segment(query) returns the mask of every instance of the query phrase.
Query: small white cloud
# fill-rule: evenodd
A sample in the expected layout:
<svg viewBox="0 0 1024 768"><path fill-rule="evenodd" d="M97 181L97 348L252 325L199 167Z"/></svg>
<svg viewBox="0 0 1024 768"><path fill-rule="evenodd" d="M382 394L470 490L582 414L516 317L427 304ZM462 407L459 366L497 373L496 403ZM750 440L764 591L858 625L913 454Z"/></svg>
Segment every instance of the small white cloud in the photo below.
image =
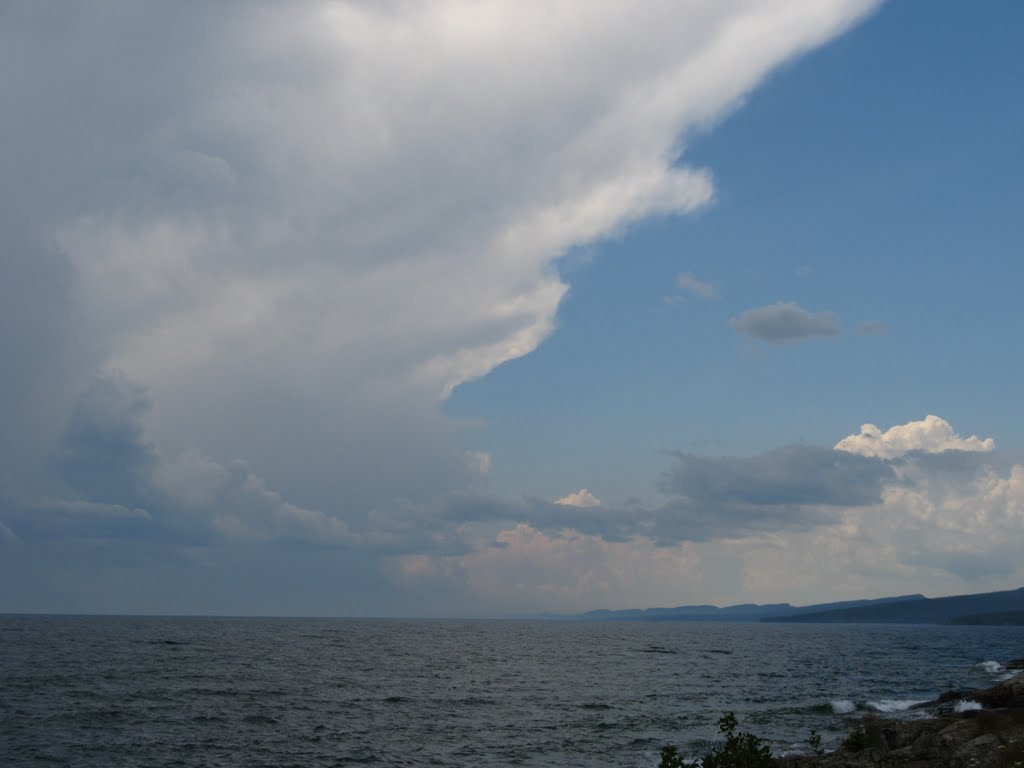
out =
<svg viewBox="0 0 1024 768"><path fill-rule="evenodd" d="M927 453L939 453L952 450L976 452L992 452L995 446L992 438L981 439L975 436L961 438L946 420L929 414L925 419L895 426L883 433L878 427L872 424L863 425L859 434L847 436L834 445L835 449L857 454L887 459L901 456L911 451L921 451Z"/></svg>
<svg viewBox="0 0 1024 768"><path fill-rule="evenodd" d="M572 493L556 500L555 504L584 508L596 507L601 505L601 501L586 489L582 488L578 492Z"/></svg>
<svg viewBox="0 0 1024 768"><path fill-rule="evenodd" d="M685 272L678 275L677 282L678 286L686 290L692 294L706 299L717 298L719 294L716 287L712 284L697 279L692 273Z"/></svg>
<svg viewBox="0 0 1024 768"><path fill-rule="evenodd" d="M492 458L489 453L480 451L466 451L465 456L467 465L470 470L476 473L484 476L489 475L492 467Z"/></svg>
<svg viewBox="0 0 1024 768"><path fill-rule="evenodd" d="M6 541L10 543L17 543L19 539L7 526L0 522L0 541Z"/></svg>
<svg viewBox="0 0 1024 768"><path fill-rule="evenodd" d="M738 332L755 339L778 344L815 337L828 337L840 334L836 316L833 312L810 313L793 302L781 302L774 305L750 309L730 321L731 326Z"/></svg>
<svg viewBox="0 0 1024 768"><path fill-rule="evenodd" d="M887 332L887 328L884 323L877 321L869 321L859 324L857 331L862 335L880 335Z"/></svg>

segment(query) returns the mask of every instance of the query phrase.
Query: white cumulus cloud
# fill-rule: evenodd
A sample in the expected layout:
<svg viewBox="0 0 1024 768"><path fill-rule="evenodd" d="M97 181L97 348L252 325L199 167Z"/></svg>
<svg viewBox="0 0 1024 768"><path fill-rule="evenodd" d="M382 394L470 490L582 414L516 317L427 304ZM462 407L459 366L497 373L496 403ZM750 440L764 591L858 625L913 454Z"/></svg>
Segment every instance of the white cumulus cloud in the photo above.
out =
<svg viewBox="0 0 1024 768"><path fill-rule="evenodd" d="M601 501L584 487L578 491L567 495L556 500L555 504L585 508L596 507L601 505Z"/></svg>
<svg viewBox="0 0 1024 768"><path fill-rule="evenodd" d="M493 462L492 457L489 453L480 451L467 451L465 455L466 463L470 469L480 475L485 476L489 475L491 471Z"/></svg>
<svg viewBox="0 0 1024 768"><path fill-rule="evenodd" d="M872 424L864 424L858 434L847 436L835 444L834 449L862 455L888 459L898 457L912 451L920 451L928 453L938 453L949 451L989 452L994 450L995 444L992 438L981 439L976 436L960 437L948 422L936 415L928 415L925 419L891 427L883 433L878 427Z"/></svg>

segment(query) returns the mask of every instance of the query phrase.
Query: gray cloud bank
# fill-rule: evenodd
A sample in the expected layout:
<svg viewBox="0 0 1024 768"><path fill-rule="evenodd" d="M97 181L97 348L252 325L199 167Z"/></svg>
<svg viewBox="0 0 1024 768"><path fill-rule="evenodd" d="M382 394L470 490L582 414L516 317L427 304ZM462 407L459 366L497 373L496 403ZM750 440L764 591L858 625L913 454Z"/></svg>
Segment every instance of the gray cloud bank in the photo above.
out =
<svg viewBox="0 0 1024 768"><path fill-rule="evenodd" d="M526 522L537 529L552 532L568 529L618 542L645 536L663 546L809 529L839 523L843 511L884 506L887 488L912 493L949 482L944 493L952 493L994 468L1003 473L1013 466L1002 456L945 448L934 454L922 448L910 448L897 455L884 458L823 446L787 445L749 457L711 457L680 453L671 453L672 463L657 487L666 500L661 504L579 507L533 498L511 501L486 494L458 494L445 501L443 516L459 523Z"/></svg>
<svg viewBox="0 0 1024 768"><path fill-rule="evenodd" d="M55 574L68 567L88 575L100 560L127 573L193 570L224 578L223 567L290 567L296 588L312 589L309 599L324 611L325 584L302 586L301 574L313 566L337 577L343 571L372 594L394 587L386 563L417 563L426 556L445 576L437 594L453 599L452 578L466 590L491 566L488 551L513 559L541 541L544 561L559 559L578 537L603 544L585 556L599 563L610 546L636 547L646 541L661 549L802 535L863 539L866 549L878 548L897 565L935 570L968 581L1010 577L1020 570L1014 539L1019 539L1024 505L1024 468L995 452L992 440L958 436L945 421L935 416L883 431L869 424L832 446L789 445L747 457L709 457L675 452L658 486L661 502L578 506L535 498L505 499L481 490L462 490L422 502L394 499L345 519L287 501L243 461L221 463L191 450L169 460L147 439L143 425L150 403L145 389L122 376L97 377L75 403L58 460L60 481L55 496L25 499L0 488L5 560L14 589L25 583L28 561L42 550L61 554L62 560L48 564ZM362 594L346 604L373 611L373 600ZM555 568L548 577L557 581L565 576ZM537 534L509 536L509 529ZM516 567L538 568L535 560Z"/></svg>

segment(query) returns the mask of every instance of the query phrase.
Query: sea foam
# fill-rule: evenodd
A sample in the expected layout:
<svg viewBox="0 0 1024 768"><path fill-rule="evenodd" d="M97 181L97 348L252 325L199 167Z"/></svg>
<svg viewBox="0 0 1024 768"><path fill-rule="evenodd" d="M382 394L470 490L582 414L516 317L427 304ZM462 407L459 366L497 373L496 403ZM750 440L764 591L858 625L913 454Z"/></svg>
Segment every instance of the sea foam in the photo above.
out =
<svg viewBox="0 0 1024 768"><path fill-rule="evenodd" d="M982 705L978 702L965 700L961 700L956 703L954 708L956 713L962 713L967 711L980 710L982 709Z"/></svg>
<svg viewBox="0 0 1024 768"><path fill-rule="evenodd" d="M834 700L830 702L834 714L848 714L854 712L856 709L856 705L853 701L847 700Z"/></svg>
<svg viewBox="0 0 1024 768"><path fill-rule="evenodd" d="M1019 673L1014 670L1007 670L1004 665L997 661L990 660L981 662L977 665L989 674L993 675L997 681L1005 681L1013 678Z"/></svg>
<svg viewBox="0 0 1024 768"><path fill-rule="evenodd" d="M882 699L884 700L872 701L867 702L867 706L878 712L885 713L900 712L908 710L918 704L926 703L922 700Z"/></svg>

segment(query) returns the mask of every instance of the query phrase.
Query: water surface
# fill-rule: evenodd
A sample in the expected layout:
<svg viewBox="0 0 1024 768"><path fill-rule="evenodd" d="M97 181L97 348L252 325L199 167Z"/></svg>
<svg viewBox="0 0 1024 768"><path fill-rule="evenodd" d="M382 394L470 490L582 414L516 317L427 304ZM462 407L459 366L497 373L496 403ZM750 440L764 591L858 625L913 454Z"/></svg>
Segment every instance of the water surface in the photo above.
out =
<svg viewBox="0 0 1024 768"><path fill-rule="evenodd" d="M1024 656L1024 628L898 626L477 621L79 617L14 617L0 617L0 765L137 766L474 766L583 766L615 768L654 766L660 746L674 742L686 753L699 754L716 734L715 723L724 710L735 711L743 727L768 738L777 754L797 749L814 727L834 744L848 719L870 709L897 709L950 688L989 685L1001 671L983 662Z"/></svg>

